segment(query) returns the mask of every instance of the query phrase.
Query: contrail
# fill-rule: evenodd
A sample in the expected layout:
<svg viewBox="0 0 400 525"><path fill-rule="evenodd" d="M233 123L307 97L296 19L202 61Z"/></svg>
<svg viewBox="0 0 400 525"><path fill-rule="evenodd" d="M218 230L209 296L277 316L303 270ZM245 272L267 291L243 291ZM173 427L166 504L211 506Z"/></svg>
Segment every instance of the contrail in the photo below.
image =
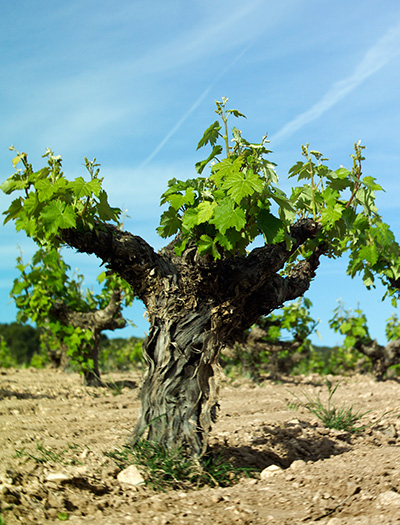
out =
<svg viewBox="0 0 400 525"><path fill-rule="evenodd" d="M216 84L227 72L230 69L236 64L248 50L251 47L252 43L250 43L235 57L233 61L226 66L223 70L216 78L214 82L207 87L194 103L167 134L157 146L151 154L143 161L139 167L139 169L144 167L146 165L153 159L169 140L180 127L195 110Z"/></svg>
<svg viewBox="0 0 400 525"><path fill-rule="evenodd" d="M333 84L332 86L322 98L308 110L302 113L280 129L277 133L269 139L275 144L290 136L305 125L317 119L360 85L368 78L379 70L398 55L400 54L400 24L397 24L384 34L366 53L361 61L356 67L351 75Z"/></svg>

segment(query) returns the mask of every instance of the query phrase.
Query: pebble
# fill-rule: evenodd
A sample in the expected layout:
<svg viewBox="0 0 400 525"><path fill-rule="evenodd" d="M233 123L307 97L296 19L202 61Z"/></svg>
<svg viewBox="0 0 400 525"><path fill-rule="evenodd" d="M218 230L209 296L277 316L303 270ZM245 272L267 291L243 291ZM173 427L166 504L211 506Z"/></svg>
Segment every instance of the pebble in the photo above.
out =
<svg viewBox="0 0 400 525"><path fill-rule="evenodd" d="M118 481L122 484L133 486L143 485L145 483L144 479L138 470L134 465L131 465L119 473L117 477Z"/></svg>
<svg viewBox="0 0 400 525"><path fill-rule="evenodd" d="M280 467L276 465L272 465L262 470L262 472L260 474L260 479L264 480L274 476L278 473L283 471L284 470Z"/></svg>
<svg viewBox="0 0 400 525"><path fill-rule="evenodd" d="M298 470L306 466L306 462L303 460L296 460L291 463L290 468L292 470Z"/></svg>
<svg viewBox="0 0 400 525"><path fill-rule="evenodd" d="M70 476L64 473L60 472L51 472L45 477L46 481L65 481L71 478L70 477Z"/></svg>
<svg viewBox="0 0 400 525"><path fill-rule="evenodd" d="M400 494L391 490L390 490L380 494L377 499L377 506L380 507L399 507L400 509Z"/></svg>

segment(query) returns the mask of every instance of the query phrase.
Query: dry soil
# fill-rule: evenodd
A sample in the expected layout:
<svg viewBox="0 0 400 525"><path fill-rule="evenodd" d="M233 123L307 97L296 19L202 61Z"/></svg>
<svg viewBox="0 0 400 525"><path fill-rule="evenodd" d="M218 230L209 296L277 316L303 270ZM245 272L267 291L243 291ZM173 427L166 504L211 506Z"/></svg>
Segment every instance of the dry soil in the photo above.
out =
<svg viewBox="0 0 400 525"><path fill-rule="evenodd" d="M279 383L266 380L257 385L245 380L222 381L219 418L212 431L211 444L224 446L237 464L255 467L264 472L255 479L244 478L233 486L157 492L148 487L129 487L121 485L117 479L119 469L106 453L124 445L135 422L140 405L138 395L141 378L138 373L111 374L111 381L126 381L126 386L118 393L109 388L90 388L83 386L80 376L48 370L0 370L0 500L1 518L6 525L57 523L66 518L71 523L104 525L143 524L292 524L369 525L400 524L400 384L393 379L378 383L369 375L330 379L333 383L342 380L332 401L338 408L345 403L355 411L368 412L361 421L368 427L358 434L329 430L303 406L296 405L296 396L304 400L306 395L326 402L327 390L325 379L315 375L283 379Z"/></svg>

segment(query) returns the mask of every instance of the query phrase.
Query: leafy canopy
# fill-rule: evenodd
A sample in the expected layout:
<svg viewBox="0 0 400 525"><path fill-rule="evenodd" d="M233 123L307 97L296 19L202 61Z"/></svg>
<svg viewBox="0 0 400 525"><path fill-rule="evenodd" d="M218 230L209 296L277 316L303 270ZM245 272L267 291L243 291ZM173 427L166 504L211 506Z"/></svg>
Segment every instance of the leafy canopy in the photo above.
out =
<svg viewBox="0 0 400 525"><path fill-rule="evenodd" d="M314 332L318 334L316 328L319 322L314 320L310 312L312 305L311 299L302 297L294 301L292 301L275 312L259 319L257 323L260 327L266 329L267 333L266 341L274 342L285 340L285 335L291 340L301 343L299 349L302 350L304 346L310 346L311 344L309 337Z"/></svg>
<svg viewBox="0 0 400 525"><path fill-rule="evenodd" d="M263 137L260 143L251 143L244 139L241 132L234 126L231 131L231 141L228 140L228 117L233 116L238 118L244 116L236 110L226 110L227 99L223 97L222 102L216 102L218 119L204 133L198 144L198 149L209 144L211 151L206 159L195 164L199 177L184 181L173 179L169 181L168 188L161 197L161 205L169 205L162 215L158 231L162 238L180 234L174 248L178 255L182 254L189 240L194 242L200 255L209 254L215 259L246 253L246 249L258 236L262 236L266 244L285 242L289 250L293 246L289 228L299 219L311 219L320 223L322 227L318 236L305 244L292 256L292 263L300 256L308 258L317 246L324 245L324 253L330 257L338 257L348 250L350 259L348 273L352 276L362 272L364 283L369 287L374 285L374 273L379 273L386 284L392 279L399 279L400 273L397 262L400 250L388 225L382 222L375 204L375 192L382 189L372 176L362 176L363 146L359 143L355 143L352 169L341 167L333 171L325 164L326 160L320 152L309 149L309 145L302 146L303 160L296 163L289 171L289 178L297 178L297 184L288 197L279 187L275 164L266 158L271 152L267 147L267 136ZM208 176L201 176L207 167L209 171Z"/></svg>
<svg viewBox="0 0 400 525"><path fill-rule="evenodd" d="M108 203L107 194L102 188L103 179L99 177L99 165L96 160L90 161L85 157L85 167L90 176L90 181L85 181L83 177L79 177L72 181L67 180L62 171L62 158L55 155L49 148L42 157L47 158L47 166L35 172L27 159L26 153L20 153L13 147L9 148L17 154L12 161L16 172L1 185L0 189L7 194L11 194L17 191L23 194L13 200L7 211L3 213L5 217L4 224L11 220L15 220L16 230L22 230L40 246L49 245L56 247L61 243L57 235L59 230L71 228L93 229L96 224L108 221L113 221L117 222L121 212L118 208L112 208ZM22 168L17 167L22 164Z"/></svg>
<svg viewBox="0 0 400 525"><path fill-rule="evenodd" d="M355 309L347 309L342 301L339 301L339 304L333 313L333 317L329 321L329 326L336 332L345 336L343 344L345 348L350 349L354 348L357 343L367 345L372 342L372 337L370 336L367 319L365 314L359 306ZM400 321L397 314L393 313L386 321L385 334L389 342L400 339Z"/></svg>
<svg viewBox="0 0 400 525"><path fill-rule="evenodd" d="M95 293L90 289L83 287L83 278L82 274L69 275L71 268L64 260L57 248L39 248L29 263L24 264L21 254L17 259L18 277L14 280L10 295L14 299L17 309L17 321L24 323L31 321L45 329L42 333L42 342L44 346L57 347L63 342L68 349L67 353L73 364L78 364L81 369L90 368L92 363L88 362L84 350L87 345L93 344L93 334L91 330L64 324L59 319L53 312L53 307L57 302L67 305L69 312L86 312L105 308L109 304L113 290L121 290L123 297L123 306L131 306L134 298L131 287L122 278L109 272L101 272L97 278L102 287L99 293Z"/></svg>
<svg viewBox="0 0 400 525"><path fill-rule="evenodd" d="M198 149L209 146L211 150L206 158L196 164L198 177L183 181L172 178L161 198L161 205L168 205L162 214L158 233L165 238L176 235L175 250L178 256L183 253L189 242L194 243L200 255L207 255L215 260L240 254L245 256L247 247L260 235L267 244L285 243L293 252L287 268L300 257L308 259L318 246L328 257L338 257L347 251L349 258L348 275L361 274L366 287L372 287L377 273L388 288L388 294L393 296L400 282L400 249L389 227L379 215L375 202L375 192L382 189L372 176L362 176L363 145L355 143L352 168L348 169L342 166L335 170L330 169L321 153L310 149L308 144L302 147L303 160L297 162L289 171L289 177L298 180L289 197L280 189L274 163L268 159L270 152L266 135L259 143L248 142L235 126L228 132L228 118L245 118L239 111L227 108L228 98L216 102L217 120L209 126L198 143ZM85 158L85 166L91 180L79 177L71 181L63 175L61 156L55 156L49 148L46 152L47 166L35 172L24 153L19 153L11 146L16 155L12 161L16 172L0 186L6 194L19 194L4 213L6 222L14 220L17 230L23 230L40 246L58 247L62 243L60 232L64 229L94 229L109 221L119 222L120 210L110 206L99 175L99 165ZM298 219L311 219L322 225L318 235L294 251L290 228Z"/></svg>
<svg viewBox="0 0 400 525"><path fill-rule="evenodd" d="M353 349L358 341L365 344L371 343L372 339L370 335L365 314L359 306L354 310L350 309L346 309L343 302L339 301L339 304L333 313L333 317L329 321L329 326L337 333L339 333L345 336L343 344L346 349Z"/></svg>

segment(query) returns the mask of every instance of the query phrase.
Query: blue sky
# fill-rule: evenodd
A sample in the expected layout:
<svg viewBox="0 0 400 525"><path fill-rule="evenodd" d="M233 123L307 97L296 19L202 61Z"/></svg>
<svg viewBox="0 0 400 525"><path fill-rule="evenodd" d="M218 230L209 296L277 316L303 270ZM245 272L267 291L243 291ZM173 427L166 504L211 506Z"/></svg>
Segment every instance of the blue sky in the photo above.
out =
<svg viewBox="0 0 400 525"><path fill-rule="evenodd" d="M71 178L83 175L83 157L98 158L111 204L129 210L125 228L143 238L158 249L165 243L156 234L160 214L159 198L170 178L195 177L194 163L204 157L195 148L204 130L215 120L214 100L226 96L232 106L248 116L236 123L248 140L258 141L267 131L283 189L290 190L286 177L289 167L301 158L301 144L308 143L329 158L332 169L342 164L350 168L354 142L360 140L367 148L363 174L374 176L386 191L378 196L378 209L400 239L399 199L400 189L400 5L397 0L387 1L255 0L240 1L140 0L112 2L99 0L60 1L24 0L0 4L0 177L2 181L13 173L10 144L27 153L35 168L41 168L46 146L63 156L65 174ZM328 328L327 321L340 298L351 309L360 303L369 320L371 335L385 343L384 323L394 310L389 302L381 302L384 290L365 291L360 278L352 280L345 275L346 261L323 261L307 295L313 301L313 316L320 319L321 340L314 336L314 343L333 345L341 339ZM19 244L27 261L36 248L10 224L0 228L0 296L1 322L13 322L16 312L9 296ZM65 249L66 261L86 275L86 283L92 287L99 270L99 260ZM114 336L142 335L147 328L140 303L126 313L139 328L115 332ZM0 209L5 210L11 198L1 194Z"/></svg>

